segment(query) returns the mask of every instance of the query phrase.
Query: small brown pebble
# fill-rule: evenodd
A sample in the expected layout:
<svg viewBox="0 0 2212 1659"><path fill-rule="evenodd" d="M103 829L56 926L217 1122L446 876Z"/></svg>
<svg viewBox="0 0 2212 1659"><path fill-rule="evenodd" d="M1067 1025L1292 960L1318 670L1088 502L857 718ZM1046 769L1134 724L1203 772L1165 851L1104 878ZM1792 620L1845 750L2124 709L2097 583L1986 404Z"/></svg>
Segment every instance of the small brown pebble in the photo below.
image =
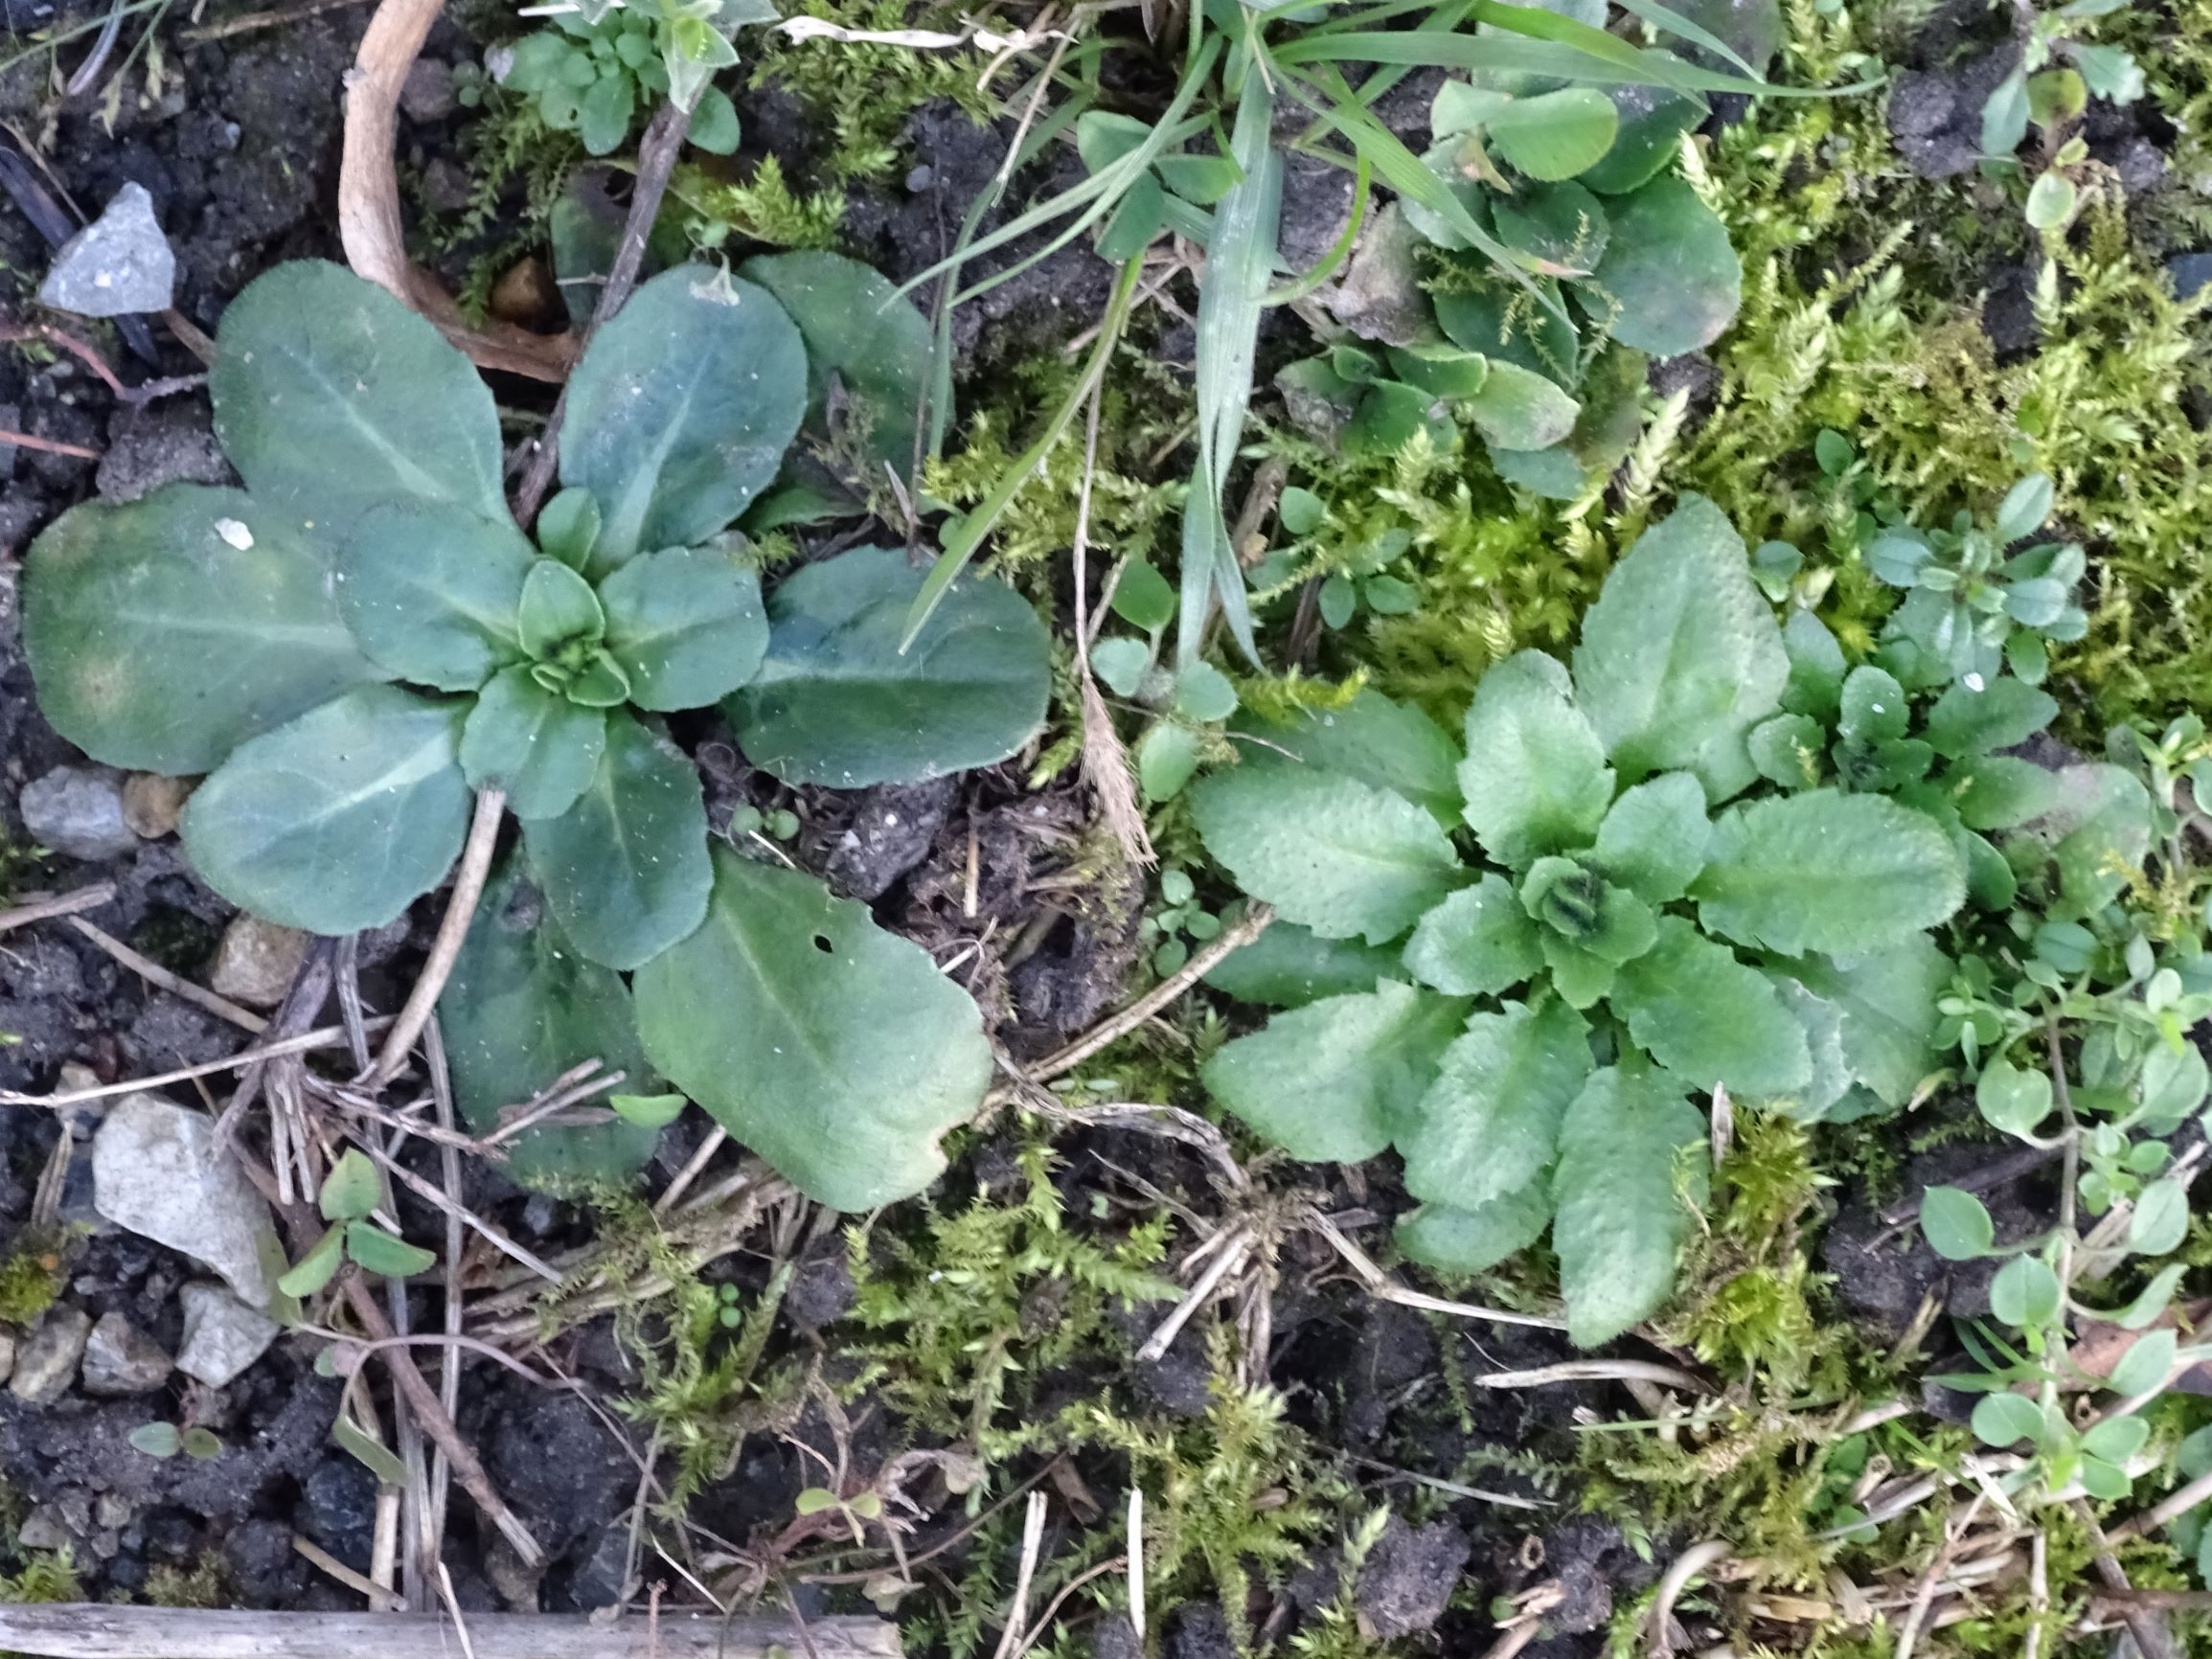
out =
<svg viewBox="0 0 2212 1659"><path fill-rule="evenodd" d="M125 782L122 797L124 816L132 830L143 839L155 840L175 832L183 807L196 785L196 780L166 777L150 773L134 773Z"/></svg>
<svg viewBox="0 0 2212 1659"><path fill-rule="evenodd" d="M562 310L562 301L551 272L543 261L534 256L521 260L504 273L494 284L490 301L490 311L500 319L524 326L542 325L558 320Z"/></svg>

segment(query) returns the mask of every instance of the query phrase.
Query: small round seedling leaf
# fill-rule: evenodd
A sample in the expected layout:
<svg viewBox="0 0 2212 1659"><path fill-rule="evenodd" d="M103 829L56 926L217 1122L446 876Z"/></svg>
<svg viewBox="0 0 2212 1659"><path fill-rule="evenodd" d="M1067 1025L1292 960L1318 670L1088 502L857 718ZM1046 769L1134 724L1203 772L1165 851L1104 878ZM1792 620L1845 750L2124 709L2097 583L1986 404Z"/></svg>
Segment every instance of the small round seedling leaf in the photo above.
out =
<svg viewBox="0 0 2212 1659"><path fill-rule="evenodd" d="M1173 587L1150 560L1132 560L1122 571L1113 590L1112 610L1134 626L1152 632L1164 626L1175 615L1176 600ZM1286 520L1288 511L1287 490L1285 507Z"/></svg>
<svg viewBox="0 0 2212 1659"><path fill-rule="evenodd" d="M555 817L524 820L524 838L531 866L548 905L576 948L591 961L623 970L637 968L696 928L704 915L713 878L706 852L707 823L699 780L690 761L623 710L607 715L604 748L592 782L567 810Z"/></svg>
<svg viewBox="0 0 2212 1659"><path fill-rule="evenodd" d="M1603 158L1578 175L1578 180L1591 190L1610 195L1631 192L1644 186L1673 165L1679 153L1681 135L1696 128L1706 118L1706 103L1697 95L1651 85L1624 85L1608 89L1620 120L1612 144Z"/></svg>
<svg viewBox="0 0 2212 1659"><path fill-rule="evenodd" d="M338 542L335 563L339 606L348 626L373 659L399 677L445 691L473 691L520 653L516 608L526 590L526 577L537 561L529 541L506 519L482 519L429 501L396 500L373 504L356 515Z"/></svg>
<svg viewBox="0 0 2212 1659"><path fill-rule="evenodd" d="M1959 1189L1938 1186L1925 1189L1920 1215L1923 1232L1938 1256L1950 1261L1969 1261L1989 1254L1994 1245L1994 1222L1977 1196Z"/></svg>
<svg viewBox="0 0 2212 1659"><path fill-rule="evenodd" d="M212 771L240 743L274 729L351 687L389 677L364 655L339 615L325 554L288 526L287 515L254 502L241 491L174 484L132 504L85 503L66 513L34 541L22 571L23 637L42 713L56 730L98 761L175 776Z"/></svg>
<svg viewBox="0 0 2212 1659"><path fill-rule="evenodd" d="M1050 688L1049 637L1031 606L1003 582L967 577L947 590L907 649L899 648L908 614L924 579L900 549L862 548L798 570L769 597L770 645L756 678L725 704L747 758L786 782L853 788L886 783L911 783L997 761L1015 752L1040 727Z"/></svg>
<svg viewBox="0 0 2212 1659"><path fill-rule="evenodd" d="M393 1278L405 1278L428 1270L437 1260L431 1251L411 1244L366 1220L349 1221L345 1229L346 1251L350 1258L366 1271Z"/></svg>
<svg viewBox="0 0 2212 1659"><path fill-rule="evenodd" d="M2132 1345L2113 1367L2107 1379L2108 1387L2124 1398L2150 1393L2162 1388L2173 1367L2178 1348L2178 1335L2172 1329L2148 1330Z"/></svg>
<svg viewBox="0 0 2212 1659"><path fill-rule="evenodd" d="M2168 1176L2150 1182L2135 1198L2128 1235L2128 1250L2146 1256L2162 1256L2178 1248L2188 1232L2190 1217L2187 1185L2178 1178Z"/></svg>
<svg viewBox="0 0 2212 1659"><path fill-rule="evenodd" d="M341 530L371 502L396 497L409 498L495 522L506 518L500 430L491 392L468 362L428 321L377 285L328 261L299 261L277 265L248 285L223 311L209 380L217 437L257 503L320 534Z"/></svg>
<svg viewBox="0 0 2212 1659"><path fill-rule="evenodd" d="M800 331L777 301L760 286L686 263L643 284L615 317L597 331L569 382L561 449L561 483L589 489L601 505L604 521L585 574L597 579L642 550L697 544L726 527L775 476L806 411L808 364Z"/></svg>
<svg viewBox="0 0 2212 1659"><path fill-rule="evenodd" d="M2041 175L2030 189L2024 216L2031 228L2044 232L2059 230L2070 220L2077 205L2079 193L2071 179L2062 172L2051 170Z"/></svg>
<svg viewBox="0 0 2212 1659"><path fill-rule="evenodd" d="M993 1065L976 1005L917 946L878 927L864 905L832 898L814 876L754 863L719 848L714 853L714 897L704 924L640 970L634 985L641 1038L656 1069L808 1195L837 1210L863 1211L923 1190L945 1166L938 1139L979 1108Z"/></svg>
<svg viewBox="0 0 2212 1659"><path fill-rule="evenodd" d="M1310 535L1319 529L1326 516L1326 506L1320 497L1312 491L1298 486L1290 486L1284 489L1280 500L1279 514L1282 527L1288 534L1296 536Z"/></svg>
<svg viewBox="0 0 2212 1659"><path fill-rule="evenodd" d="M2006 1133L2023 1137L2032 1136L2053 1106L2053 1086L2049 1076L2040 1070L2018 1068L1999 1054L1985 1063L1975 1088L1976 1106L1987 1123Z"/></svg>
<svg viewBox="0 0 2212 1659"><path fill-rule="evenodd" d="M2137 1414L2109 1419L2095 1424L2085 1432L2082 1443L2084 1452L2113 1466L2123 1466L2142 1449L2149 1437L2150 1424Z"/></svg>
<svg viewBox="0 0 2212 1659"><path fill-rule="evenodd" d="M1202 757L1199 738L1191 728L1163 719L1147 730L1137 744L1135 758L1140 789L1148 803L1172 799L1182 790L1196 773Z"/></svg>
<svg viewBox="0 0 2212 1659"><path fill-rule="evenodd" d="M193 795L182 819L183 839L194 867L207 883L239 906L284 925L332 936L386 925L441 880L461 850L469 815L469 791L457 761L462 708L384 685L352 691L241 746Z"/></svg>
<svg viewBox="0 0 2212 1659"><path fill-rule="evenodd" d="M647 710L670 712L709 706L753 678L765 655L769 634L757 572L740 561L731 547L711 543L697 547L663 549L635 557L603 580L598 595L605 615L605 648L627 678L630 701Z"/></svg>
<svg viewBox="0 0 2212 1659"><path fill-rule="evenodd" d="M1174 711L1189 720L1206 723L1224 721L1237 711L1238 699L1234 687L1227 677L1210 664L1200 661L1182 669L1177 675Z"/></svg>
<svg viewBox="0 0 2212 1659"><path fill-rule="evenodd" d="M824 1488L809 1488L802 1490L794 1500L794 1510L798 1515L807 1516L824 1512L839 1506L835 1493Z"/></svg>
<svg viewBox="0 0 2212 1659"><path fill-rule="evenodd" d="M1557 275L1580 275L1596 269L1609 239L1609 221L1601 200L1581 185L1573 182L1532 186L1509 200L1501 197L1493 203L1493 219L1498 237L1505 245L1540 262L1539 268Z"/></svg>
<svg viewBox="0 0 2212 1659"><path fill-rule="evenodd" d="M2141 1074L2141 1100L2146 1118L2153 1123L2174 1122L2193 1111L2203 1102L2212 1079L2201 1052L2184 1037L2178 1048L2160 1042L2144 1058Z"/></svg>
<svg viewBox="0 0 2212 1659"><path fill-rule="evenodd" d="M1597 314L1609 317L1612 338L1654 356L1671 357L1697 350L1714 341L1737 314L1741 286L1741 265L1724 226L1683 179L1665 176L1610 204L1611 233L1593 283L1608 300Z"/></svg>
<svg viewBox="0 0 2212 1659"><path fill-rule="evenodd" d="M2022 1396L2010 1393L1995 1393L1986 1397L1976 1404L1972 1417L1972 1426L1978 1439L1993 1447L2008 1447L2023 1441L2039 1445L2044 1437L2046 1425L2043 1412L2034 1401Z"/></svg>
<svg viewBox="0 0 2212 1659"><path fill-rule="evenodd" d="M285 1294L299 1300L309 1297L323 1289L336 1274L344 1256L344 1230L342 1226L331 1226L303 1259L278 1280L278 1288Z"/></svg>
<svg viewBox="0 0 2212 1659"><path fill-rule="evenodd" d="M200 1425L184 1430L180 1437L180 1446L185 1455L196 1461L211 1461L220 1456L223 1449L221 1440L212 1431Z"/></svg>
<svg viewBox="0 0 2212 1659"><path fill-rule="evenodd" d="M2019 1256L2005 1263L1994 1278L1990 1289L1991 1310L1997 1319L2019 1329L2041 1329L2056 1317L2060 1304L2060 1284L2051 1267L2033 1256Z"/></svg>
<svg viewBox="0 0 2212 1659"><path fill-rule="evenodd" d="M615 1093L608 1097L608 1105L625 1123L643 1128L657 1131L679 1117L688 1102L687 1097L679 1093L646 1095Z"/></svg>
<svg viewBox="0 0 2212 1659"><path fill-rule="evenodd" d="M159 1459L168 1459L175 1456L182 1447L180 1432L175 1424L164 1421L145 1423L131 1430L127 1438L130 1445L142 1453Z"/></svg>
<svg viewBox="0 0 2212 1659"><path fill-rule="evenodd" d="M383 1200L383 1182L374 1163L358 1148L348 1148L326 1178L319 1195L319 1208L326 1221L351 1220L366 1216Z"/></svg>
<svg viewBox="0 0 2212 1659"><path fill-rule="evenodd" d="M578 640L596 642L604 637L606 620L600 602L586 579L557 559L541 557L531 563L520 588L516 615L516 626L521 648L534 660L554 658L563 646Z"/></svg>
<svg viewBox="0 0 2212 1659"><path fill-rule="evenodd" d="M1544 181L1565 180L1587 170L1603 158L1612 145L1619 123L1619 110L1603 91L1588 87L1571 87L1514 101L1491 112L1483 127L1495 153L1529 178Z"/></svg>
<svg viewBox="0 0 2212 1659"><path fill-rule="evenodd" d="M541 687L526 667L503 669L483 690L466 719L458 757L471 787L498 786L507 792L509 808L519 818L552 817L565 811L589 784L598 768L604 744L605 714Z"/></svg>

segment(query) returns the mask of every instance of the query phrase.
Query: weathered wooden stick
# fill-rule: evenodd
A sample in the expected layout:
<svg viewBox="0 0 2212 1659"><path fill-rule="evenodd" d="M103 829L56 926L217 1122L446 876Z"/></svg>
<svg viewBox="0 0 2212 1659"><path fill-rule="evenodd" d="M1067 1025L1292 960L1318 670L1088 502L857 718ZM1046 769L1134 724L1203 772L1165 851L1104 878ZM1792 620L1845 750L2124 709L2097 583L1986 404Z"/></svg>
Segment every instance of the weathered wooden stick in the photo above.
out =
<svg viewBox="0 0 2212 1659"><path fill-rule="evenodd" d="M441 1615L227 1611L84 1604L0 1605L0 1648L45 1659L414 1659L462 1651L450 1619ZM467 1621L467 1641L475 1659L756 1659L777 1652L819 1655L821 1659L904 1659L896 1625L864 1616L808 1620L804 1628L785 1618L699 1615L663 1610L655 1621L635 1614L603 1625L582 1617L472 1614Z"/></svg>

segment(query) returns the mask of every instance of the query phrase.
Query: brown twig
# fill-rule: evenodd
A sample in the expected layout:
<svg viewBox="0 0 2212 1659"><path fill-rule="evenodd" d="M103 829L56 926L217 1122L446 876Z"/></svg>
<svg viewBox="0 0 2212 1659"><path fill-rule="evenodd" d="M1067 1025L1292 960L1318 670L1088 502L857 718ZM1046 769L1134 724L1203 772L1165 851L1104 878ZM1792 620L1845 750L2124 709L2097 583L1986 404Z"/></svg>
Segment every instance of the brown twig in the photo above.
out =
<svg viewBox="0 0 2212 1659"><path fill-rule="evenodd" d="M458 957L483 893L507 800L502 789L487 786L478 792L470 829L456 872L452 892L432 947L408 999L394 1022L376 1061L359 1081L373 1089L390 1080L402 1067L432 1013Z"/></svg>
<svg viewBox="0 0 2212 1659"><path fill-rule="evenodd" d="M679 153L688 133L692 114L671 101L657 109L641 141L633 193L622 239L583 338L586 344L601 326L617 312L637 284L647 247ZM517 491L513 516L526 529L532 525L553 483L558 464L558 447L568 388L563 384Z"/></svg>
<svg viewBox="0 0 2212 1659"><path fill-rule="evenodd" d="M1729 1557L1730 1548L1724 1541L1709 1540L1692 1546L1674 1561L1660 1582L1648 1616L1647 1652L1654 1659L1666 1659L1674 1650L1669 1629L1675 1604L1693 1579Z"/></svg>
<svg viewBox="0 0 2212 1659"><path fill-rule="evenodd" d="M333 1026L310 1031L296 1036L258 1046L227 1057L151 1076L42 1095L0 1090L0 1103L54 1108L163 1087L178 1082L213 1076L291 1055L345 1046L344 1028ZM379 1028L386 1022L380 1017L369 1023Z"/></svg>
<svg viewBox="0 0 2212 1659"><path fill-rule="evenodd" d="M39 921L98 908L113 899L116 890L111 882L100 882L69 893L34 900L0 911L0 934Z"/></svg>
<svg viewBox="0 0 2212 1659"><path fill-rule="evenodd" d="M0 447L19 447L74 458L97 462L103 460L104 452L75 444L0 427Z"/></svg>
<svg viewBox="0 0 2212 1659"><path fill-rule="evenodd" d="M264 28L285 25L364 3L364 0L308 0L302 5L255 11L182 32L184 40L196 43L219 40Z"/></svg>
<svg viewBox="0 0 2212 1659"><path fill-rule="evenodd" d="M2119 1602L2115 1606L2144 1659L2181 1659L2164 1619L2158 1617L2159 1609L2137 1602ZM2108 1592L2120 1597L2132 1596L2132 1588L2090 1506L2086 1500L2075 1500L2072 1509L2093 1549L2092 1562Z"/></svg>
<svg viewBox="0 0 2212 1659"><path fill-rule="evenodd" d="M160 989L257 1035L268 1031L269 1021L209 990L175 975L80 917L70 916L69 925L120 964Z"/></svg>
<svg viewBox="0 0 2212 1659"><path fill-rule="evenodd" d="M62 1659L415 1659L438 1652L449 1627L443 1615L237 1611L64 1603L0 1605L0 1645L12 1651ZM778 1649L796 1650L800 1641L791 1621L782 1618L704 1616L663 1610L657 1622L627 1618L604 1624L583 1617L472 1614L468 1626L477 1659L765 1659ZM901 1659L897 1626L874 1618L816 1616L807 1625L821 1659Z"/></svg>

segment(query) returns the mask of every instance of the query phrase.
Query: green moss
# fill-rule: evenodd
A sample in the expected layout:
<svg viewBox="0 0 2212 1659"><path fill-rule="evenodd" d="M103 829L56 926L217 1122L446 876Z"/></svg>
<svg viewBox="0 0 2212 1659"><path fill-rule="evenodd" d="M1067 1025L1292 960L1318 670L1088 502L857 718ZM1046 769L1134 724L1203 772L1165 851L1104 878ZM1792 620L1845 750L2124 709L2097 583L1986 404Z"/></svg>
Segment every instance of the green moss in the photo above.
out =
<svg viewBox="0 0 2212 1659"><path fill-rule="evenodd" d="M672 179L670 198L687 238L701 249L718 249L733 236L744 240L793 249L825 249L833 246L845 204L844 194L833 188L803 194L791 189L775 155L763 157L749 180L731 183L696 166L678 166Z"/></svg>
<svg viewBox="0 0 2212 1659"><path fill-rule="evenodd" d="M795 40L780 34L757 33L741 42L754 63L753 85L776 87L798 97L832 134L824 172L838 184L884 178L897 170L900 137L912 111L935 100L949 100L980 125L995 116L993 102L976 84L985 60L971 49L927 50L877 42L846 42L824 38ZM921 30L958 34L965 15L955 5L908 6L905 0L802 0L784 12L788 17L809 16L856 31Z"/></svg>
<svg viewBox="0 0 2212 1659"><path fill-rule="evenodd" d="M46 1241L35 1240L22 1244L0 1264L0 1322L23 1328L33 1323L53 1305L62 1286L64 1262L60 1252Z"/></svg>
<svg viewBox="0 0 2212 1659"><path fill-rule="evenodd" d="M1063 1439L1061 1428L1024 1410L1041 1375L1079 1361L1127 1354L1127 1346L1107 1316L1117 1302L1140 1306L1175 1297L1177 1289L1152 1270L1163 1257L1174 1217L1162 1212L1119 1238L1095 1238L1067 1216L1051 1174L1053 1153L1034 1136L1019 1147L1017 1184L1009 1194L980 1193L958 1210L929 1209L915 1235L854 1229L850 1255L857 1298L853 1318L867 1335L848 1348L864 1365L856 1385L879 1394L901 1417L946 1439L969 1438L985 1461L995 1463Z"/></svg>
<svg viewBox="0 0 2212 1659"><path fill-rule="evenodd" d="M189 1569L162 1562L150 1566L143 1593L144 1600L151 1604L189 1608L219 1608L233 1604L223 1561L217 1553L203 1554Z"/></svg>
<svg viewBox="0 0 2212 1659"><path fill-rule="evenodd" d="M13 1574L0 1575L0 1603L20 1604L75 1602L84 1601L84 1592L69 1551L65 1549L56 1552L32 1551L22 1553L19 1568Z"/></svg>

